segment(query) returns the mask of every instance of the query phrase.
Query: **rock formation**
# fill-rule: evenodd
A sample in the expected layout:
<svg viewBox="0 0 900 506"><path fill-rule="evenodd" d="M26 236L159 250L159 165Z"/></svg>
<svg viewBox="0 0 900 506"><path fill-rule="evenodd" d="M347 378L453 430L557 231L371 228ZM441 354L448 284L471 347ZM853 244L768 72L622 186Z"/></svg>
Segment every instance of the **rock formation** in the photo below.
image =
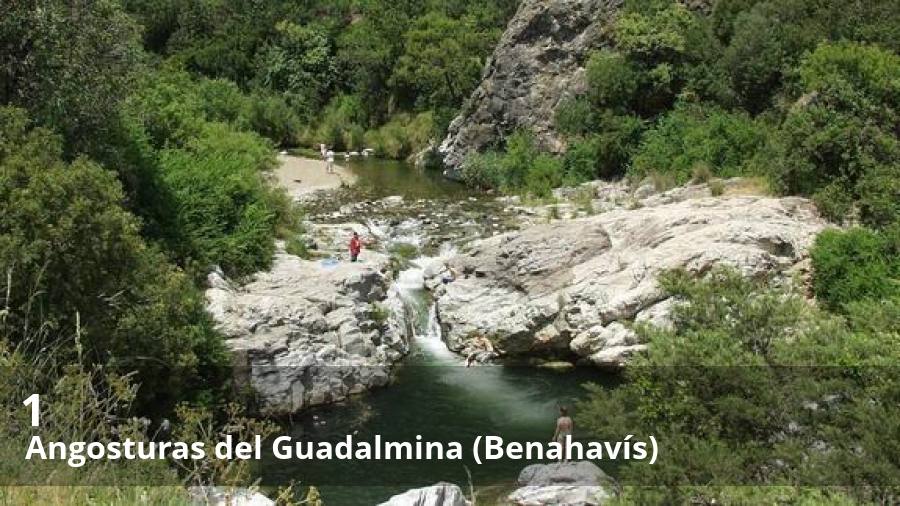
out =
<svg viewBox="0 0 900 506"><path fill-rule="evenodd" d="M623 0L524 0L508 26L486 67L481 82L450 127L447 137L439 147L449 177L454 177L468 153L488 148L519 127L527 127L534 132L541 146L551 151L560 151L565 147L553 127L557 105L564 99L582 93L585 87L584 67L589 54L603 43L605 29Z"/></svg>
<svg viewBox="0 0 900 506"><path fill-rule="evenodd" d="M508 496L508 502L518 506L599 506L609 501L614 496L615 482L594 464L587 461L559 463L545 465L537 464L524 468L520 474L517 481L520 488Z"/></svg>
<svg viewBox="0 0 900 506"><path fill-rule="evenodd" d="M228 338L226 343L232 353L236 374L241 382L252 387L259 396L265 411L274 414L292 413L307 407L341 401L349 396L388 384L391 366L407 352L408 336L405 326L390 315L403 313L390 307L397 302L388 297L391 276L388 272L389 259L384 255L367 250L361 263L308 261L282 252L278 254L270 271L258 274L245 286L236 286L215 272L209 276L208 309Z"/></svg>
<svg viewBox="0 0 900 506"><path fill-rule="evenodd" d="M439 483L432 486L410 490L398 495L393 496L387 501L378 506L466 506L469 504L466 500L461 489L456 485L445 483Z"/></svg>
<svg viewBox="0 0 900 506"><path fill-rule="evenodd" d="M683 188L641 199L616 184L599 184L591 187L598 197L592 204L601 214L531 227L471 243L465 252L448 260L449 272L455 273L455 281L447 284L433 283L444 339L452 350L471 355L487 337L495 347L511 355L563 355L571 353L602 366L619 366L632 354L644 348L630 327L635 320L665 325L672 302L666 300L656 278L661 272L679 267L700 275L717 265L731 266L747 276L784 275L802 266L814 238L826 225L809 201L799 198L777 198L757 196L710 197L706 185Z"/></svg>

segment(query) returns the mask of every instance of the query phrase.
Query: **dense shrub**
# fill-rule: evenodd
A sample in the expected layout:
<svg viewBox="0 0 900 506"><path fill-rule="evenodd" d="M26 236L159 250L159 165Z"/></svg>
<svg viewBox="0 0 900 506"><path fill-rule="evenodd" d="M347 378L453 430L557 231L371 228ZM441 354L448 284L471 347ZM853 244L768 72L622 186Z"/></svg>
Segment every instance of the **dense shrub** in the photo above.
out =
<svg viewBox="0 0 900 506"><path fill-rule="evenodd" d="M690 180L694 167L700 164L707 165L717 177L731 177L749 173L752 161L767 140L765 126L743 114L726 112L714 106L706 106L682 104L660 121L656 128L647 132L634 157L629 174L637 178L643 178L653 172L667 172L673 174L680 184Z"/></svg>
<svg viewBox="0 0 900 506"><path fill-rule="evenodd" d="M561 102L556 111L555 116L555 126L559 132L571 136L579 136L587 134L596 128L596 114L590 102L582 97L577 99L568 99Z"/></svg>
<svg viewBox="0 0 900 506"><path fill-rule="evenodd" d="M595 107L601 108L624 109L631 107L634 103L638 89L641 85L641 74L622 54L610 51L601 51L591 55L586 68L586 77L589 83L588 96Z"/></svg>
<svg viewBox="0 0 900 506"><path fill-rule="evenodd" d="M810 195L823 192L832 195L839 192L860 203L862 221L873 226L886 226L898 220L897 201L900 194L896 181L900 174L900 142L895 134L900 92L900 56L876 47L845 43L821 45L806 59L798 70L798 91L804 95L791 109L778 135L780 155L774 167L773 176L783 192Z"/></svg>
<svg viewBox="0 0 900 506"><path fill-rule="evenodd" d="M281 215L287 211L278 207L272 190L265 183L262 172L275 164L271 149L252 134L231 132L225 125L212 123L206 127L203 135L191 141L185 148L165 150L161 155L162 180L172 200L167 203L171 227L167 234L169 246L183 265L195 264L204 272L213 265L219 265L227 272L234 275L250 274L269 265L274 251L273 240Z"/></svg>
<svg viewBox="0 0 900 506"><path fill-rule="evenodd" d="M838 309L856 301L871 299L885 299L900 296L900 242L891 238L888 233L881 233L862 228L856 228L846 231L829 230L820 234L811 253L813 264L813 285L817 298L828 307Z"/></svg>
<svg viewBox="0 0 900 506"><path fill-rule="evenodd" d="M146 387L142 402L169 402L222 380L220 366L225 362L221 338L212 328L203 297L184 274L167 263L164 256L147 246L139 234L139 222L122 208L123 192L115 174L81 158L70 164L61 161L61 139L41 129L31 129L23 111L0 107L0 263L4 313L0 326L5 340L17 345L27 340L30 352L45 347L73 351L72 340L78 328L85 363L107 364L124 373L139 369L138 378ZM46 338L61 342L40 341Z"/></svg>
<svg viewBox="0 0 900 506"><path fill-rule="evenodd" d="M489 152L485 153L471 153L466 159L462 165L461 170L461 178L466 184L472 187L482 189L493 189L502 187L503 183L503 176L501 170L502 154L495 152Z"/></svg>
<svg viewBox="0 0 900 506"><path fill-rule="evenodd" d="M379 128L366 132L364 136L365 147L373 149L380 156L395 159L404 159L425 149L431 141L434 130L434 118L432 113L427 112L415 115L399 114L391 118L389 122Z"/></svg>
<svg viewBox="0 0 900 506"><path fill-rule="evenodd" d="M603 126L594 135L574 139L570 145L564 158L565 178L567 184L574 184L599 178L606 179L618 177L624 174L627 166L639 144L644 127L644 123L640 119L633 116L618 116L610 114L603 114L599 123Z"/></svg>
<svg viewBox="0 0 900 506"><path fill-rule="evenodd" d="M874 325L856 326L812 308L801 296L759 281L751 281L734 272L715 270L699 281L682 272L662 276L662 287L676 300L672 330L638 327L642 341L649 343L647 353L634 358L625 372L626 383L615 389L593 387L588 400L580 405L576 422L601 441L619 434L634 434L635 439L654 437L662 451L653 467L643 462L626 463L619 471L619 482L626 484L621 500L627 504L675 504L689 501L719 502L738 497L728 486L817 485L824 483L851 483L857 486L846 491L864 502L891 502L898 461L897 445L884 445L883 433L897 430L897 406L892 397L900 385L900 378L892 368L877 367L900 359L895 343L897 312L888 327ZM814 364L827 367L795 367L799 364ZM799 493L787 489L788 496ZM777 457L779 466L770 465Z"/></svg>

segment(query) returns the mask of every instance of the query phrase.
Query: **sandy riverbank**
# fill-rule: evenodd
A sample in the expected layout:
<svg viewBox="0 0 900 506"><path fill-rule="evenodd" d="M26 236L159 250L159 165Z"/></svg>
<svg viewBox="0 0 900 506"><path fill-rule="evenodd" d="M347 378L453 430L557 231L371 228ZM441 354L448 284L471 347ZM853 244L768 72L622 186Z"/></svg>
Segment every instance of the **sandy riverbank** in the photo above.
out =
<svg viewBox="0 0 900 506"><path fill-rule="evenodd" d="M321 190L331 189L339 187L343 184L352 185L357 179L350 169L335 162L333 173L327 173L325 161L318 160L288 155L278 155L280 165L274 172L278 183L285 187L290 197L297 198Z"/></svg>

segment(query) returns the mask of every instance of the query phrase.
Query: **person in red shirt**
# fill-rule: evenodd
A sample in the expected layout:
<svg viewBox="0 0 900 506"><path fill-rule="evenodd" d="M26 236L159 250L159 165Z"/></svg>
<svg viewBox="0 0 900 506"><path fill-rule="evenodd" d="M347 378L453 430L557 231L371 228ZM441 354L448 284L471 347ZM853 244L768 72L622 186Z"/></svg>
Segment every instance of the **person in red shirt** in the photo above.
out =
<svg viewBox="0 0 900 506"><path fill-rule="evenodd" d="M358 233L354 231L351 239L349 245L350 254L352 262L357 262L362 246Z"/></svg>

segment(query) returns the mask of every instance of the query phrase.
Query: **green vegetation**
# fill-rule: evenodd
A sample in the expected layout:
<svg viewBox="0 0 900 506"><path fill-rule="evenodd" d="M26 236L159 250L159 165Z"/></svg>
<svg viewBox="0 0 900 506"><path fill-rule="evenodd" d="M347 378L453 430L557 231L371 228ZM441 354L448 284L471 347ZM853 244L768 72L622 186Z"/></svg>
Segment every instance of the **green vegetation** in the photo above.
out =
<svg viewBox="0 0 900 506"><path fill-rule="evenodd" d="M894 299L900 300L900 229L896 228L885 232L879 232L861 228L852 229L845 232L830 230L820 234L812 251L812 257L814 268L814 290L818 299L830 308L843 311L848 305L863 301Z"/></svg>
<svg viewBox="0 0 900 506"><path fill-rule="evenodd" d="M274 1L251 5L237 0L169 2L125 0L125 10L135 18L128 26L144 28L143 44L152 55L195 75L231 83L250 98L248 126L282 146L318 147L321 142L340 150L359 150L368 146L384 157L402 158L423 150L431 140L440 136L477 83L485 60L516 7L517 0L432 0L428 1L342 0Z"/></svg>
<svg viewBox="0 0 900 506"><path fill-rule="evenodd" d="M900 315L898 302L859 301L845 319L814 308L801 296L761 281L751 281L734 272L719 270L698 281L682 271L663 276L662 285L677 302L672 330L643 327L637 330L650 345L647 354L636 358L625 372L626 384L612 391L593 386L589 399L580 406L578 423L600 438L622 438L621 434L655 435L663 451L654 467L643 463L626 464L620 477L626 484L621 504L679 504L686 501L751 503L766 502L766 488L749 488L739 493L730 486L781 486L779 503L795 503L812 494L824 501L889 503L896 500L898 446L884 439L899 428L896 396L900 383L897 370ZM805 490L799 487L828 485L851 487L841 490Z"/></svg>
<svg viewBox="0 0 900 506"><path fill-rule="evenodd" d="M897 128L900 64L897 10L886 0L859 2L849 0L717 1L708 9L691 10L681 3L658 0L626 0L623 13L609 27L615 45L592 55L587 64L587 92L558 105L556 127L567 137L568 149L558 175L546 173L548 165L527 185L524 178L506 177L505 155L490 153L474 156L465 163L464 174L472 184L519 192L548 193L538 185L572 184L592 179L626 177L638 181L648 177L686 183L700 166L712 179L736 176L766 177L777 192L814 197L825 215L839 221L857 212L864 224L881 228L897 221L900 204L900 156ZM519 133L507 139L506 151L518 150Z"/></svg>

